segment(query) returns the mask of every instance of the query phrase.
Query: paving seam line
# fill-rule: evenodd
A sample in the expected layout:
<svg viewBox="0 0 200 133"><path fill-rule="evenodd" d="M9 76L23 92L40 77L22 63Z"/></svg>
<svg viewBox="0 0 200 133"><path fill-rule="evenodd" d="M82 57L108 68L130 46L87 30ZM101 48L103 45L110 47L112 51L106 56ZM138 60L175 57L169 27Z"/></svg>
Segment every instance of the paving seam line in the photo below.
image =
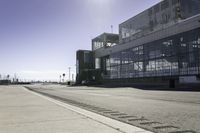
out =
<svg viewBox="0 0 200 133"><path fill-rule="evenodd" d="M74 106L68 104L43 95L32 91L25 88L24 89L24 90L29 92L40 97L56 104L72 111L87 117L98 122L110 127L116 130L126 133L153 133L153 132L134 126L118 121L95 113L78 107Z"/></svg>

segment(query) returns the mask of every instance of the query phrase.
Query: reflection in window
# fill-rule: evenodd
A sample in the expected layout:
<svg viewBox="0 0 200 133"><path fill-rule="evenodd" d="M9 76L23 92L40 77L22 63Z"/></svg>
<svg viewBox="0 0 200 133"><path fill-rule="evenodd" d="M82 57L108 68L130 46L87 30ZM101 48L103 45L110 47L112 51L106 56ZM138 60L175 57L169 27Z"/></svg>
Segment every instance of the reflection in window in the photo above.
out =
<svg viewBox="0 0 200 133"><path fill-rule="evenodd" d="M95 69L100 69L100 59L99 58L95 58Z"/></svg>
<svg viewBox="0 0 200 133"><path fill-rule="evenodd" d="M164 39L159 40L145 44L125 50L114 53L110 56L111 74L111 78L126 78L143 77L160 76L164 76L183 75L200 74L200 37L199 32L200 34L200 29L195 30L184 33Z"/></svg>

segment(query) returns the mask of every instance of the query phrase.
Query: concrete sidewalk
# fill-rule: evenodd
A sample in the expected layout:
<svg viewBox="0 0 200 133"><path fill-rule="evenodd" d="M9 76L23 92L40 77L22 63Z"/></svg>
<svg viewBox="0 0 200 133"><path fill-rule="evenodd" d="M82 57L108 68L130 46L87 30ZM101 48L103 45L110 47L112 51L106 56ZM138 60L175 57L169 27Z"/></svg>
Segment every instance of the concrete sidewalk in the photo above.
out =
<svg viewBox="0 0 200 133"><path fill-rule="evenodd" d="M88 118L58 105L47 100L32 94L27 91L25 91L23 87L19 86L0 86L0 133L120 133L120 131L107 126L103 124Z"/></svg>

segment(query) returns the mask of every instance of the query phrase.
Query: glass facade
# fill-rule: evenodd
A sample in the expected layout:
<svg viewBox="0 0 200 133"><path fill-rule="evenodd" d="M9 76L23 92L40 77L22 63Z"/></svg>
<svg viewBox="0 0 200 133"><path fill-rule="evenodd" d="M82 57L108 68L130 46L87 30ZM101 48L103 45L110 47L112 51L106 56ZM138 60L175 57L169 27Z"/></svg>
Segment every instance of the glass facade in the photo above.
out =
<svg viewBox="0 0 200 133"><path fill-rule="evenodd" d="M166 76L192 75L200 74L200 28L194 30L183 33L169 37L135 47L115 53L113 53L108 57L106 57L105 69L106 73L105 77L112 79L125 78L151 77Z"/></svg>
<svg viewBox="0 0 200 133"><path fill-rule="evenodd" d="M181 4L181 8L180 8L182 16L182 18L188 18L192 16L196 15L200 13L200 0L180 0Z"/></svg>
<svg viewBox="0 0 200 133"><path fill-rule="evenodd" d="M119 38L120 44L124 44L131 41L142 37L154 32L168 27L175 24L181 20L183 20L191 17L195 15L200 14L200 0L162 0L161 2L150 8L139 14L119 25Z"/></svg>
<svg viewBox="0 0 200 133"><path fill-rule="evenodd" d="M168 26L175 24L180 18L181 17L177 14L181 14L180 10L177 10L178 7L180 9L181 4L179 0L164 0L150 8L121 24L120 24L119 28L120 38L120 43L126 43L130 41L144 36Z"/></svg>

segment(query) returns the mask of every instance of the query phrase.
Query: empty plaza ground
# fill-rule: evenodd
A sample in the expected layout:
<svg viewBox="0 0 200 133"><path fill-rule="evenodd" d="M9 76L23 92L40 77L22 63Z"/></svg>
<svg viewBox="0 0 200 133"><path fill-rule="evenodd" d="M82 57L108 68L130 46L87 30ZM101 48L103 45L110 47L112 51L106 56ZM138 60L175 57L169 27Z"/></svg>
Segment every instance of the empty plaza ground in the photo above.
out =
<svg viewBox="0 0 200 133"><path fill-rule="evenodd" d="M0 133L120 133L120 131L94 120L63 107L56 104L32 93L28 91L22 86L0 86Z"/></svg>
<svg viewBox="0 0 200 133"><path fill-rule="evenodd" d="M142 90L134 88L111 88L89 87L84 86L76 87L70 87L58 85L35 85L30 87L35 90L56 96L69 99L80 102L95 106L117 111L125 113L129 115L133 115L138 117L145 118L149 120L158 122L163 123L167 125L172 125L180 128L183 130L193 130L196 132L200 132L200 92L196 91L197 92L183 91L176 91Z"/></svg>

